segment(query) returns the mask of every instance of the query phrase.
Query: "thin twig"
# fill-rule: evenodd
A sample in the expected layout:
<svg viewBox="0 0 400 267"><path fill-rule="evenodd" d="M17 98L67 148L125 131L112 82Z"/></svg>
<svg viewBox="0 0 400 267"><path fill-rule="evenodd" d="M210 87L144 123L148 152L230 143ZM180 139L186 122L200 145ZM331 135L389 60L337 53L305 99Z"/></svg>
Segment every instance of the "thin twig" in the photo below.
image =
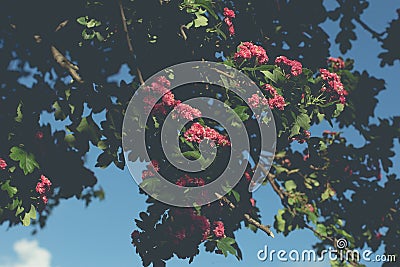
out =
<svg viewBox="0 0 400 267"><path fill-rule="evenodd" d="M374 38L381 42L385 41L381 38L385 33L383 32L384 33L379 33L375 31L371 28L358 17L355 17L355 20L362 26L364 30L368 31L372 36Z"/></svg>
<svg viewBox="0 0 400 267"><path fill-rule="evenodd" d="M122 5L122 1L120 0L118 2L122 21L123 29L125 33L128 46L129 52L133 60L135 57L134 50L127 26L125 13ZM139 67L136 67L137 76L139 80L140 84L144 84L144 82L141 71L140 71Z"/></svg>
<svg viewBox="0 0 400 267"><path fill-rule="evenodd" d="M180 28L181 33L184 40L187 40L187 36L184 30L184 29L188 29L189 28L185 25L181 25Z"/></svg>
<svg viewBox="0 0 400 267"><path fill-rule="evenodd" d="M73 79L80 83L82 83L84 82L80 76L77 72L77 70L79 70L78 66L77 66L72 63L58 50L53 46L51 46L51 51L54 58L57 63L62 67L68 70Z"/></svg>
<svg viewBox="0 0 400 267"><path fill-rule="evenodd" d="M269 226L264 225L260 223L253 218L247 213L246 214L245 212L244 217L247 221L249 223L253 225L259 229L265 232L265 233L273 238L274 238L274 235ZM219 195L221 194L215 193L215 195L229 206L230 208L235 209L236 207L229 199L224 196Z"/></svg>

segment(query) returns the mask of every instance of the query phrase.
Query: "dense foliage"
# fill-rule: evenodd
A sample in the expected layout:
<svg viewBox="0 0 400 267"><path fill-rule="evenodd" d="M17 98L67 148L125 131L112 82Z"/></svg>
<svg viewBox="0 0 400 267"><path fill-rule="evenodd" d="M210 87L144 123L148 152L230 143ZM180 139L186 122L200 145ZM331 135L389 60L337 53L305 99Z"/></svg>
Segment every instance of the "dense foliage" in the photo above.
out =
<svg viewBox="0 0 400 267"><path fill-rule="evenodd" d="M360 18L369 3L362 0L338 0L336 9L327 10L322 0L290 1L275 0L261 1L225 1L195 0L169 1L57 1L5 2L0 10L0 67L2 71L0 101L0 222L13 225L34 223L43 227L51 211L61 200L76 197L89 203L93 198L104 198L104 192L96 186L97 181L92 171L84 167L85 156L93 145L101 150L96 167L103 168L113 165L121 169L125 167L124 153L121 148L123 118L129 101L143 80L164 68L174 64L194 60L219 61L242 71L261 88L260 94L247 99L252 108L270 107L274 115L278 139L274 161L270 172L265 174L265 186L272 186L283 208L275 215L274 230L262 224L255 201L247 189L253 171L250 165L237 186L221 199L206 206L186 209L170 207L149 197L147 211L140 213L136 222L138 229L132 233L132 242L145 265L161 266L174 255L192 260L199 252L199 245L204 243L206 251L227 255L232 254L241 259L240 245L235 242L235 232L244 225L254 231L262 230L272 237L274 231L286 234L297 229L308 228L322 240L315 246L320 250L344 236L352 249L367 246L374 250L384 244L386 253L399 255L399 179L392 171L395 141L400 139L400 117L382 119L372 125L378 93L385 89L385 82L365 72L353 71L353 61L329 56L329 36L320 25L328 19L336 21L341 29L335 40L343 54L352 48L355 24L359 24L381 44L383 51L378 52L383 64L391 65L400 58L398 44L399 17L392 20L384 33L376 33ZM198 158L198 144L203 138L217 143L220 159L230 147L229 138L211 121L195 120L181 132L181 141L188 157ZM221 94L220 89L200 87L174 95L169 92L168 83L175 78L167 72L158 82L166 96L153 113L154 122L151 126L156 133L167 112L180 106L182 116L200 115L201 111L182 107L179 101L193 97L199 93L218 98ZM309 128L324 121L356 131L365 141L364 145L355 148L340 132L327 131L310 135ZM241 100L230 100L228 93L221 98L234 110L250 130L258 119ZM206 178L169 173L172 181L181 186L200 186L208 182ZM149 186L153 172L166 169L169 165L159 157L143 173L144 182ZM116 84L111 78L123 65L129 68L126 80ZM42 124L43 118L50 113L66 130L54 130L54 124ZM130 160L136 159L133 151ZM256 151L251 156L257 160Z"/></svg>

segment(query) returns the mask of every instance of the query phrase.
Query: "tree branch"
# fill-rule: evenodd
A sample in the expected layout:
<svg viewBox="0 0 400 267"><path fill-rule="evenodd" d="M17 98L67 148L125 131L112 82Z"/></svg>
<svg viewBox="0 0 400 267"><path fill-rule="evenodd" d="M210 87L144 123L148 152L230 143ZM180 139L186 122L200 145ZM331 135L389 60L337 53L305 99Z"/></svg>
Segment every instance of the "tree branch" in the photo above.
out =
<svg viewBox="0 0 400 267"><path fill-rule="evenodd" d="M51 46L51 51L54 58L57 63L62 67L68 70L73 79L80 83L82 83L84 82L80 76L77 72L77 70L79 70L78 66L77 66L72 63L62 54L53 46Z"/></svg>
<svg viewBox="0 0 400 267"><path fill-rule="evenodd" d="M269 226L264 225L260 223L253 218L247 213L246 214L245 212L244 217L247 221L249 223L253 225L259 229L265 232L265 233L273 238L274 238L274 235ZM224 196L219 195L221 194L215 193L217 197L227 204L230 208L235 209L236 207L229 199Z"/></svg>
<svg viewBox="0 0 400 267"><path fill-rule="evenodd" d="M119 10L120 8L120 13L122 21L123 29L125 33L128 46L129 52L133 60L135 57L134 51L133 47L129 33L126 21L126 17L124 11L121 0L118 0ZM140 84L144 84L144 82L141 71L140 71L139 67L136 67L136 71Z"/></svg>
<svg viewBox="0 0 400 267"><path fill-rule="evenodd" d="M385 33L386 32L380 33L379 33L375 31L371 28L358 17L353 18L361 25L363 29L369 32L372 36L374 38L381 42L385 41L381 38Z"/></svg>

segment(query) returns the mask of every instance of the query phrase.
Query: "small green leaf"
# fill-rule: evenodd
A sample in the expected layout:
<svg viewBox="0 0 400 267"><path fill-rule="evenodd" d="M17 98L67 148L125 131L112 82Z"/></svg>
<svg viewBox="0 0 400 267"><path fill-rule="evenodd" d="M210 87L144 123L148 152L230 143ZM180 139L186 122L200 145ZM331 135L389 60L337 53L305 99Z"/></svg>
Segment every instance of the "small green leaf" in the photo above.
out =
<svg viewBox="0 0 400 267"><path fill-rule="evenodd" d="M292 180L289 180L285 182L285 187L287 191L292 191L296 189L297 187L296 183Z"/></svg>
<svg viewBox="0 0 400 267"><path fill-rule="evenodd" d="M104 149L108 148L108 146L106 142L102 140L101 140L97 143L97 147L102 150L106 150Z"/></svg>
<svg viewBox="0 0 400 267"><path fill-rule="evenodd" d="M86 26L87 22L87 17L88 19L87 15L86 17L83 16L78 18L77 19L76 21L80 24Z"/></svg>
<svg viewBox="0 0 400 267"><path fill-rule="evenodd" d="M21 169L22 169L25 175L26 175L33 172L35 168L40 168L39 164L36 162L35 157L32 153L29 153L18 147L15 146L11 148L10 152L10 158L15 161L19 161L19 165Z"/></svg>
<svg viewBox="0 0 400 267"><path fill-rule="evenodd" d="M101 32L95 32L96 38L99 39L97 40L101 42L104 41L104 37L99 33Z"/></svg>
<svg viewBox="0 0 400 267"><path fill-rule="evenodd" d="M18 122L22 122L23 116L21 109L22 109L22 102L20 102L17 108L17 116L15 117L15 121Z"/></svg>
<svg viewBox="0 0 400 267"><path fill-rule="evenodd" d="M260 72L264 74L265 78L268 80L270 80L275 83L278 81L275 80L275 76L270 71L266 70L261 70Z"/></svg>
<svg viewBox="0 0 400 267"><path fill-rule="evenodd" d="M345 105L344 107L344 104L336 104L336 109L333 114L333 117L337 117L341 114L344 109Z"/></svg>
<svg viewBox="0 0 400 267"><path fill-rule="evenodd" d="M233 190L231 190L232 194L233 194L236 201L236 202L240 202L240 195L237 191Z"/></svg>
<svg viewBox="0 0 400 267"><path fill-rule="evenodd" d="M18 191L17 188L10 185L10 180L7 180L6 182L2 184L1 189L1 190L6 191L7 191L8 194L11 199Z"/></svg>

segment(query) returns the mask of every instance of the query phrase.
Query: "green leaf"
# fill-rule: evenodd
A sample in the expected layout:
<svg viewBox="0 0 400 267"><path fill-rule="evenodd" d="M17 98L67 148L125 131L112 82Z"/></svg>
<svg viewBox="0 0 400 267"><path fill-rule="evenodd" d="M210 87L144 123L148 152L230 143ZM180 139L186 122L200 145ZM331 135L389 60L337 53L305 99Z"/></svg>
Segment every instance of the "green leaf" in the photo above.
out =
<svg viewBox="0 0 400 267"><path fill-rule="evenodd" d="M196 14L196 19L193 20L194 26L196 28L204 26L207 26L208 24L208 18L203 15L201 14L203 13L196 13L195 16Z"/></svg>
<svg viewBox="0 0 400 267"><path fill-rule="evenodd" d="M285 212L285 210L284 209L280 209L279 211L278 209L278 213L275 217L275 228L280 232L284 232L285 230L285 226L286 222L283 217L283 215Z"/></svg>
<svg viewBox="0 0 400 267"><path fill-rule="evenodd" d="M246 110L249 108L245 106L238 106L234 108L235 113L239 116L239 118L243 121L247 120L250 116L246 113Z"/></svg>
<svg viewBox="0 0 400 267"><path fill-rule="evenodd" d="M10 180L7 180L6 182L2 184L1 189L1 190L6 191L7 191L8 194L11 199L18 191L17 188L10 185Z"/></svg>
<svg viewBox="0 0 400 267"><path fill-rule="evenodd" d="M200 158L201 156L200 152L198 151L187 151L182 153L184 157L189 158L187 159L192 159L196 160Z"/></svg>
<svg viewBox="0 0 400 267"><path fill-rule="evenodd" d="M292 191L296 189L297 187L296 183L292 180L289 180L285 182L285 187L287 191Z"/></svg>
<svg viewBox="0 0 400 267"><path fill-rule="evenodd" d="M219 240L217 240L217 248L221 250L225 257L227 257L228 253L228 252L233 255L236 255L236 249L231 245L235 243L235 241L234 239L229 237L226 237Z"/></svg>
<svg viewBox="0 0 400 267"><path fill-rule="evenodd" d="M338 117L344 109L345 105L344 107L344 104L336 104L336 109L333 114L333 117Z"/></svg>
<svg viewBox="0 0 400 267"><path fill-rule="evenodd" d="M18 147L15 146L11 148L10 152L10 158L15 161L19 161L19 165L20 167L23 171L25 175L26 175L33 172L35 168L40 168L39 164L37 163L33 154L32 153L28 153L22 149Z"/></svg>
<svg viewBox="0 0 400 267"><path fill-rule="evenodd" d="M76 21L80 24L86 26L87 22L87 17L88 19L87 15L86 17L83 16L78 18L77 19Z"/></svg>
<svg viewBox="0 0 400 267"><path fill-rule="evenodd" d="M93 30L89 30L92 32L90 33L89 34L85 28L82 32L82 35L83 39L88 40L90 40L94 38L95 36L95 32Z"/></svg>
<svg viewBox="0 0 400 267"><path fill-rule="evenodd" d="M104 41L104 37L99 33L101 32L95 32L96 38L99 39L97 40L101 42Z"/></svg>
<svg viewBox="0 0 400 267"><path fill-rule="evenodd" d="M327 234L327 230L325 225L321 224L317 224L316 227L315 231L316 230L320 235L326 236Z"/></svg>
<svg viewBox="0 0 400 267"><path fill-rule="evenodd" d="M81 133L86 133L89 137L89 139L93 142L91 143L97 144L102 136L100 132L100 128L98 126L93 120L91 115L82 118L80 123L77 127L76 130Z"/></svg>
<svg viewBox="0 0 400 267"><path fill-rule="evenodd" d="M18 122L22 122L23 116L21 109L22 109L22 103L21 100L17 108L17 116L15 117L15 121Z"/></svg>
<svg viewBox="0 0 400 267"><path fill-rule="evenodd" d="M56 121L57 120L62 120L66 119L66 116L58 102L57 100L53 105L54 110L55 108L55 113L54 113Z"/></svg>
<svg viewBox="0 0 400 267"><path fill-rule="evenodd" d="M29 213L25 213L24 217L22 218L21 216L20 220L21 219L23 225L25 226L29 226L30 224L31 219L30 218L28 214Z"/></svg>
<svg viewBox="0 0 400 267"><path fill-rule="evenodd" d="M240 202L240 195L237 191L233 190L231 190L232 194L233 194L236 201L236 202Z"/></svg>
<svg viewBox="0 0 400 267"><path fill-rule="evenodd" d="M106 150L104 149L108 148L108 146L106 142L102 140L101 140L97 143L97 147L102 150Z"/></svg>
<svg viewBox="0 0 400 267"><path fill-rule="evenodd" d="M290 137L300 134L300 129L302 128L305 130L309 130L310 126L310 122L311 122L310 118L307 114L303 113L302 113L297 116L295 121L291 129L291 133Z"/></svg>
<svg viewBox="0 0 400 267"><path fill-rule="evenodd" d="M35 207L31 204L31 207L29 213L28 213L31 219L36 219L36 211Z"/></svg>
<svg viewBox="0 0 400 267"><path fill-rule="evenodd" d="M269 71L265 70L261 70L260 72L264 74L264 75L267 80L270 80L275 83L278 82L275 79L275 78L274 74Z"/></svg>

